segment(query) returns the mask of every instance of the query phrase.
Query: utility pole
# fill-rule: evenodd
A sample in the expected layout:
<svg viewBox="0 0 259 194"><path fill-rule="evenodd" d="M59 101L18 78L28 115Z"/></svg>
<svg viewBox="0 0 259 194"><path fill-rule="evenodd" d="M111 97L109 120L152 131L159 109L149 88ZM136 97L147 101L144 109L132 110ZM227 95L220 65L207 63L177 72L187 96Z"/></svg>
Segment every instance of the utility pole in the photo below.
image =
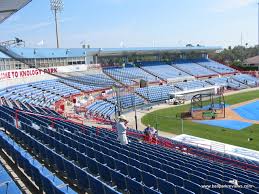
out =
<svg viewBox="0 0 259 194"><path fill-rule="evenodd" d="M57 15L59 11L61 13L64 7L63 1L61 0L50 0L50 5L51 9L54 13L55 21L56 39L56 45L58 49L60 47L59 40L58 22Z"/></svg>

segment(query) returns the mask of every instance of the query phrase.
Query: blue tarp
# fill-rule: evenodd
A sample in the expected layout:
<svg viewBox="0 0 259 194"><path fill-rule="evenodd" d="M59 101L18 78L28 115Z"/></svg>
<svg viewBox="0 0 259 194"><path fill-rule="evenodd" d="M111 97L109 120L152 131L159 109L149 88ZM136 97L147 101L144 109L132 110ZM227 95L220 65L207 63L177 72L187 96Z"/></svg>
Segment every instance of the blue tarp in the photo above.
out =
<svg viewBox="0 0 259 194"><path fill-rule="evenodd" d="M240 130L248 127L252 125L252 123L245 122L234 120L204 120L200 121L194 121L202 124L204 124L214 126L215 126L231 129L236 130Z"/></svg>
<svg viewBox="0 0 259 194"><path fill-rule="evenodd" d="M242 106L238 107L239 108L234 108L233 110L242 117L249 120L254 120L259 121L259 101L255 101L255 102Z"/></svg>

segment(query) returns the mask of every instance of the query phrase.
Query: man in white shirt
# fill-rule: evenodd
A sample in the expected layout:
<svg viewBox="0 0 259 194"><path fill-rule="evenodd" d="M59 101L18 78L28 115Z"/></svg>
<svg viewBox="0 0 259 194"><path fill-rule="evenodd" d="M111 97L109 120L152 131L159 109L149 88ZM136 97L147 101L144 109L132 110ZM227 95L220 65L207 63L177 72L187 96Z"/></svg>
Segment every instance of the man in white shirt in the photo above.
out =
<svg viewBox="0 0 259 194"><path fill-rule="evenodd" d="M126 117L124 115L120 115L118 119L119 119L117 123L116 122L116 127L118 136L117 140L118 139L122 145L126 145L128 144L128 140L126 134L127 126L126 126L128 122Z"/></svg>

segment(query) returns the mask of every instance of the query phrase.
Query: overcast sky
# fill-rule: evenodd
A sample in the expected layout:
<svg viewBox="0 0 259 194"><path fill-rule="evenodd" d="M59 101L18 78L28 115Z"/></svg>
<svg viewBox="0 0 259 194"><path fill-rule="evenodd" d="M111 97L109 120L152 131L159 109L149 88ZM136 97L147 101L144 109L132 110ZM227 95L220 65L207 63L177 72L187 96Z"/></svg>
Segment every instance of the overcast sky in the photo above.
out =
<svg viewBox="0 0 259 194"><path fill-rule="evenodd" d="M64 0L64 9L60 16L60 25L61 47L81 47L81 43L84 41L92 47L119 47L123 45L126 47L154 46L183 46L188 43L215 46L239 45L241 41L241 32L243 35L243 43L247 43L254 46L257 42L257 0ZM0 41L9 40L18 37L26 41L27 47L39 47L39 43L43 41L43 47L55 47L55 30L53 14L50 10L50 5L49 0L32 0L32 2L0 25Z"/></svg>

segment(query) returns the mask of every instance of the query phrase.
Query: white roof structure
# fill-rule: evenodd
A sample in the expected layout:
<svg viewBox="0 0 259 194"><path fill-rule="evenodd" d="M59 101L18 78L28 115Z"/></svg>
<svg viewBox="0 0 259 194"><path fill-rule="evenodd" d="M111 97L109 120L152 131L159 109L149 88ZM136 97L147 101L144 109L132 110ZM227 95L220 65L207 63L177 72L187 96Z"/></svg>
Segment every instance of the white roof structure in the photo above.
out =
<svg viewBox="0 0 259 194"><path fill-rule="evenodd" d="M33 0L0 0L0 23L1 23L13 14L21 9L25 6L30 2Z"/></svg>

